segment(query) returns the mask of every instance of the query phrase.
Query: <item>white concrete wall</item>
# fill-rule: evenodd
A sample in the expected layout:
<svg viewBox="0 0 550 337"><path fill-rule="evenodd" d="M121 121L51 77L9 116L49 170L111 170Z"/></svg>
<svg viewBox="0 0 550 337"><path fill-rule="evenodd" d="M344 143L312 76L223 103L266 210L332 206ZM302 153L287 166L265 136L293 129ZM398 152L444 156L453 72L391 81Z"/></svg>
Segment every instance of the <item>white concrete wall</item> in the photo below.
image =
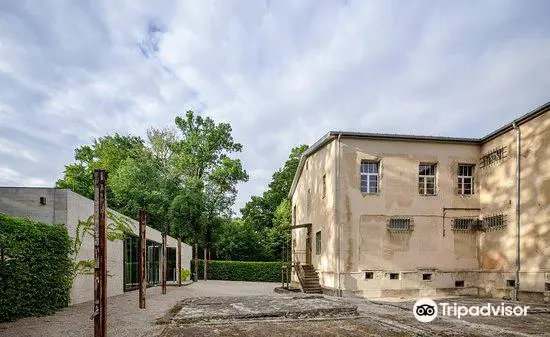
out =
<svg viewBox="0 0 550 337"><path fill-rule="evenodd" d="M25 217L35 221L64 224L67 228L69 234L74 240L79 221L85 221L94 213L94 202L91 200L69 190L63 189L43 188L0 187L0 212L19 217ZM109 275L107 292L109 296L123 294L124 284L123 262L124 244L122 240L107 242L107 266ZM93 300L93 275L78 275L74 281L71 294L72 304ZM93 235L85 235L82 240L82 245L75 261L94 259ZM182 242L181 260L183 269L189 269L192 247ZM145 233L148 239L162 244L162 236L160 232L148 226ZM128 218L129 224L134 235L139 235L139 225L137 221ZM167 241L167 247L173 247L177 249L177 239L168 236ZM40 205L40 197L46 197L46 205ZM111 210L115 215L122 216L121 214Z"/></svg>

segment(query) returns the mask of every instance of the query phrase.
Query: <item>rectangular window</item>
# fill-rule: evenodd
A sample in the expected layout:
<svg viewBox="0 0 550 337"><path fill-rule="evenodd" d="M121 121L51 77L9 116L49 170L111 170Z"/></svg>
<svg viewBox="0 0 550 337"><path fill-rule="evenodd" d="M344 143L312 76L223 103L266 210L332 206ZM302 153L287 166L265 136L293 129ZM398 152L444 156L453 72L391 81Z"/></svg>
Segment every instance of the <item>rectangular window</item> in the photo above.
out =
<svg viewBox="0 0 550 337"><path fill-rule="evenodd" d="M365 279L373 279L374 277L374 273L372 272L365 272Z"/></svg>
<svg viewBox="0 0 550 337"><path fill-rule="evenodd" d="M398 280L399 278L399 273L390 273L389 278L390 276L390 280Z"/></svg>
<svg viewBox="0 0 550 337"><path fill-rule="evenodd" d="M411 228L411 220L409 219L395 218L397 219L390 219L388 228L391 230L410 230Z"/></svg>
<svg viewBox="0 0 550 337"><path fill-rule="evenodd" d="M379 163L375 162L363 161L360 165L360 172L361 176L360 189L362 193L374 194L378 193L379 168Z"/></svg>
<svg viewBox="0 0 550 337"><path fill-rule="evenodd" d="M324 174L322 178L322 197L325 198L326 196L326 174Z"/></svg>
<svg viewBox="0 0 550 337"><path fill-rule="evenodd" d="M419 195L436 195L436 164L419 164Z"/></svg>
<svg viewBox="0 0 550 337"><path fill-rule="evenodd" d="M455 218L453 221L453 225L452 229L455 230L470 230L474 229L477 221L477 219L473 218Z"/></svg>
<svg viewBox="0 0 550 337"><path fill-rule="evenodd" d="M515 280L507 280L507 287L515 287Z"/></svg>
<svg viewBox="0 0 550 337"><path fill-rule="evenodd" d="M502 160L505 156L506 155L504 146L500 148L496 149L485 155L480 159L480 167L483 168L488 166L494 163L496 163Z"/></svg>
<svg viewBox="0 0 550 337"><path fill-rule="evenodd" d="M293 215L292 213L293 218L292 219L293 225L296 225L296 205L294 205L293 208Z"/></svg>
<svg viewBox="0 0 550 337"><path fill-rule="evenodd" d="M474 195L474 183L473 179L474 169L474 165L458 165L458 194L463 195Z"/></svg>
<svg viewBox="0 0 550 337"><path fill-rule="evenodd" d="M455 281L455 287L464 287L464 281L462 280L458 281Z"/></svg>
<svg viewBox="0 0 550 337"><path fill-rule="evenodd" d="M321 253L321 231L318 231L316 234L316 255L320 255Z"/></svg>
<svg viewBox="0 0 550 337"><path fill-rule="evenodd" d="M431 281L432 277L432 274L422 274L422 279L425 281Z"/></svg>
<svg viewBox="0 0 550 337"><path fill-rule="evenodd" d="M502 228L506 226L506 219L504 214L496 214L498 215L489 216L484 219L483 222L485 229L498 229Z"/></svg>

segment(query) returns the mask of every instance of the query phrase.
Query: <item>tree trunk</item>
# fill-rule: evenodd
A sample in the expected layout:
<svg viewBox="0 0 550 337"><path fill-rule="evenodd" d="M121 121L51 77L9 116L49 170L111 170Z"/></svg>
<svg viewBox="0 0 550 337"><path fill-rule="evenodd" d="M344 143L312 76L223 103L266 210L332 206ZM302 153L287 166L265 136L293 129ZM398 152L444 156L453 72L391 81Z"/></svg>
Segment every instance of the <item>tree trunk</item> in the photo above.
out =
<svg viewBox="0 0 550 337"><path fill-rule="evenodd" d="M195 270L194 281L197 282L198 280L198 269L199 271L198 264L198 238L195 238L194 247L195 252L194 265L194 272Z"/></svg>
<svg viewBox="0 0 550 337"><path fill-rule="evenodd" d="M208 262L207 255L207 248L204 248L203 253L203 265L204 269L203 276L204 281L208 280L207 279L207 260Z"/></svg>

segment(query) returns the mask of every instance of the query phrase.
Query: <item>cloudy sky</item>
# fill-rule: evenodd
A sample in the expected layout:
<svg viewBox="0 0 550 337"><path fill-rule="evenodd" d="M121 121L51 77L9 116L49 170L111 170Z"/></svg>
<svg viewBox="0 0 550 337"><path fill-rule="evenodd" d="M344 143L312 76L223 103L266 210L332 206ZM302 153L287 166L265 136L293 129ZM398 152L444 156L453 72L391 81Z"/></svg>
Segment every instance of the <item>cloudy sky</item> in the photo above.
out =
<svg viewBox="0 0 550 337"><path fill-rule="evenodd" d="M245 145L241 157L251 177L249 182L240 186L237 209L253 194L261 194L274 170L283 165L291 147L301 143L311 144L329 130L336 130L480 137L550 99L550 0L509 1L282 1L269 0L201 1L61 1L0 1L0 185L52 186L63 173L64 165L72 161L74 148L89 143L92 138L117 132L143 136L149 126L162 127L173 123L174 117L190 109L232 124L236 140Z"/></svg>

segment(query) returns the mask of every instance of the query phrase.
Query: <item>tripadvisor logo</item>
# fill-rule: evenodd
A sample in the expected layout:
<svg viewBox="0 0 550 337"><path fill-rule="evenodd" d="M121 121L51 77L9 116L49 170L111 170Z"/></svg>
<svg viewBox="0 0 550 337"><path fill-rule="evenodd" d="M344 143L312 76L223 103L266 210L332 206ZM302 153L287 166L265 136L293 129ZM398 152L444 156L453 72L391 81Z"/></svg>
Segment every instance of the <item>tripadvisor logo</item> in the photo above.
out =
<svg viewBox="0 0 550 337"><path fill-rule="evenodd" d="M418 300L417 300L413 307L413 313L416 319L421 322L430 322L438 316L438 312L442 316L446 316L459 318L466 316L501 316L505 317L512 316L526 316L529 308L529 306L507 305L503 303L497 304L488 303L484 305L474 305L470 306L460 305L455 302L451 303L447 302L442 302L438 304L430 298L423 298Z"/></svg>

